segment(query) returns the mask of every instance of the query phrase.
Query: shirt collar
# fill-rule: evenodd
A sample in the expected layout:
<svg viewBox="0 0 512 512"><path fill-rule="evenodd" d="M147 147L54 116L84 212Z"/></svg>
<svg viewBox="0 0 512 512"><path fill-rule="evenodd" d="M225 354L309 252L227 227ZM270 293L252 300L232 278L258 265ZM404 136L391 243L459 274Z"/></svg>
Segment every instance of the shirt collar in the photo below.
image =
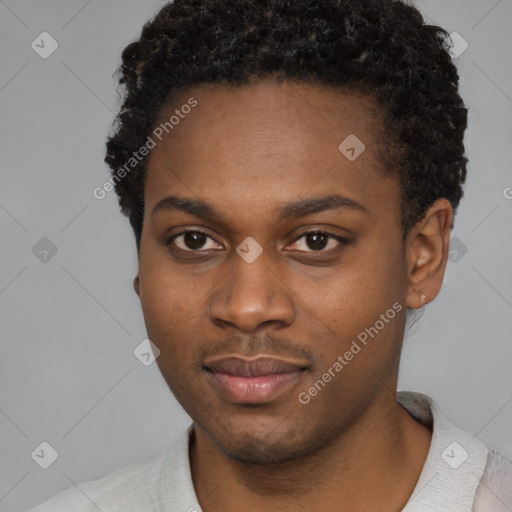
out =
<svg viewBox="0 0 512 512"><path fill-rule="evenodd" d="M474 498L485 468L489 449L485 444L470 434L453 425L443 414L433 399L426 395L420 393L403 391L397 393L397 401L409 411L411 415L424 424L433 424L433 432L431 444L424 466L416 486L407 504L402 512L448 511L453 512L470 512L473 507Z"/></svg>

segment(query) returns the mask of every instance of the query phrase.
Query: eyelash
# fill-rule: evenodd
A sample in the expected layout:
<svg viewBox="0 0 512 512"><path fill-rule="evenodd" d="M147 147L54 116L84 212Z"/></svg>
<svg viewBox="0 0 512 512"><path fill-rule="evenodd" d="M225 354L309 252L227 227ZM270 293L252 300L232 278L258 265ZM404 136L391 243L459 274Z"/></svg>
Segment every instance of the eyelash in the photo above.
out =
<svg viewBox="0 0 512 512"><path fill-rule="evenodd" d="M346 245L351 242L348 239L332 233L318 229L312 229L303 232L291 243L294 244L302 238L308 235L325 235L330 239L334 239L342 245L340 246ZM166 241L166 245L170 246L174 240L180 236L192 233L201 233L215 242L220 245L219 242L206 232L199 229L185 229L173 235ZM329 255L339 249L339 245L338 247L332 248L328 250L320 250L316 251L312 250L308 251L297 251L300 252L310 254L318 254ZM179 250L190 253L200 253L201 250L175 248Z"/></svg>

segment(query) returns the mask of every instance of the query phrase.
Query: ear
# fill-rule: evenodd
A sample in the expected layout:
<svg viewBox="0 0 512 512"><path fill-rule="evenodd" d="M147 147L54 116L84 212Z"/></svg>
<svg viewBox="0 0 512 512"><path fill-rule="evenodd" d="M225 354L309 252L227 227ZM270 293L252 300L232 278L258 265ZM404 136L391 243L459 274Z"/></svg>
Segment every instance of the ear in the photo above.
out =
<svg viewBox="0 0 512 512"><path fill-rule="evenodd" d="M409 232L406 243L406 257L409 279L406 306L412 309L421 308L424 304L432 301L438 294L441 288L447 263L451 230L453 222L453 210L450 203L447 199L442 198L437 200L429 209L424 216Z"/></svg>
<svg viewBox="0 0 512 512"><path fill-rule="evenodd" d="M133 285L134 289L137 295L140 297L140 280L138 275L134 278Z"/></svg>

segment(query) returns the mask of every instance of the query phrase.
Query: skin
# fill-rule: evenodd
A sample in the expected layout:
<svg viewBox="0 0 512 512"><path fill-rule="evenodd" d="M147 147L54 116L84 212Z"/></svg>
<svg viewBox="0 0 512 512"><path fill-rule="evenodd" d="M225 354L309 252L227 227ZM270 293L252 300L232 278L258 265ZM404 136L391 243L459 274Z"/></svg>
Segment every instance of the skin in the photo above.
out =
<svg viewBox="0 0 512 512"><path fill-rule="evenodd" d="M139 256L139 271L133 285L140 299L149 337L162 352L156 361L168 385L195 425L190 451L192 478L203 511L339 511L342 502L344 511L402 510L413 492L430 447L431 429L418 423L395 399L406 308L417 309L434 299L440 290L446 265L453 212L447 199L438 199L402 242L398 178L384 172L381 155L384 141L378 111L370 101L358 95L317 85L263 80L249 86L201 85L180 93L162 112L162 120L193 96L199 103L151 152L147 167L144 220ZM251 357L263 354L309 366L295 386L269 403L254 405L229 403L213 389L203 367L206 359L232 355ZM373 325L397 301L403 308L307 405L298 401L298 393L308 390L366 328ZM285 203L339 193L362 205L364 209L334 208L280 220L278 215ZM172 208L153 209L161 200L171 195L206 202L218 212L219 218L203 218ZM365 143L366 149L353 163L340 153L337 146L352 132ZM263 249L261 256L248 264L235 250L250 235ZM348 239L344 244L331 237L320 243L302 233L313 228ZM182 236L168 240L184 228L207 232L203 240Z"/></svg>

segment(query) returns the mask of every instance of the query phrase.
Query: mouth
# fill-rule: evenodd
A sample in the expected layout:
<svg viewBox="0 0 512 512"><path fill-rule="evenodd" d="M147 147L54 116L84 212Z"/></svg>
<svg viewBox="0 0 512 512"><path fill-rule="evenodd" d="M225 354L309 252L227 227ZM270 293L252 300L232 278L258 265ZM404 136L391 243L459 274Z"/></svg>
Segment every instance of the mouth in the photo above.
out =
<svg viewBox="0 0 512 512"><path fill-rule="evenodd" d="M233 403L246 404L268 403L284 393L291 390L302 377L308 366L302 364L269 357L260 357L248 360L237 356L208 361L203 368L206 372L213 387L224 399Z"/></svg>

